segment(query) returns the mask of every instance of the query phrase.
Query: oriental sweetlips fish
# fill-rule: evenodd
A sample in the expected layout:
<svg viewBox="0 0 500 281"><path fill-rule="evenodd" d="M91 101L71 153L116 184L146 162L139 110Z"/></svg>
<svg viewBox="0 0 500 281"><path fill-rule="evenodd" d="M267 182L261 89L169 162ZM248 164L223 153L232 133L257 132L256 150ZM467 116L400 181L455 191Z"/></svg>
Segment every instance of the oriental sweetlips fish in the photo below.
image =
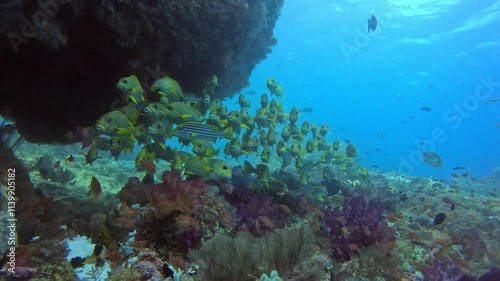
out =
<svg viewBox="0 0 500 281"><path fill-rule="evenodd" d="M377 18L373 15L372 14L371 19L368 19L368 33L370 32L370 28L372 31L375 31L377 26Z"/></svg>

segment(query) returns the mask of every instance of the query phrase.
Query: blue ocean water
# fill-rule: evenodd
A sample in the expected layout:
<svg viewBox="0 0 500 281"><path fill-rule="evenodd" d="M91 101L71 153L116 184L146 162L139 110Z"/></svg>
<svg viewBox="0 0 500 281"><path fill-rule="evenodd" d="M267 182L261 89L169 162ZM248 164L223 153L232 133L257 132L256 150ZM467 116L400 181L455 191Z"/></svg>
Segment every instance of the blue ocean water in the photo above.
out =
<svg viewBox="0 0 500 281"><path fill-rule="evenodd" d="M417 176L425 176L449 179L453 167L466 166L472 176L479 178L491 175L500 165L500 102L485 102L489 98L500 96L500 1L467 1L451 0L443 1L413 0L347 1L314 0L310 1L286 1L274 31L278 42L273 51L252 73L250 89L257 91L251 100L256 103L264 92L266 78L275 77L285 89L285 112L293 106L314 108L313 112L302 115L301 120L328 125L331 132L327 139L350 140L359 150L360 164L385 171L395 171ZM426 150L436 151L444 161L442 167L436 168L423 163L420 154ZM375 32L367 33L367 20L373 13L378 19L378 26ZM423 106L431 107L431 111L421 110Z"/></svg>

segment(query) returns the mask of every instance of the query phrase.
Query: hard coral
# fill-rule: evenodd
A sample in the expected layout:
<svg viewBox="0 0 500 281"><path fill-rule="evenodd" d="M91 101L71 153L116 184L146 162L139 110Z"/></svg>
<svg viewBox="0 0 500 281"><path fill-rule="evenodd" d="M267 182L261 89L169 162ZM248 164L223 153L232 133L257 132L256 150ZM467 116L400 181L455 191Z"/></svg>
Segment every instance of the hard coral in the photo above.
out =
<svg viewBox="0 0 500 281"><path fill-rule="evenodd" d="M351 260L351 254L356 252L357 247L365 247L379 243L388 243L395 240L395 232L383 219L384 208L382 204L372 200L368 200L361 196L356 196L345 201L342 209L338 208L333 209L329 208L325 210L322 220L322 226L330 235L332 239L333 256L337 259Z"/></svg>

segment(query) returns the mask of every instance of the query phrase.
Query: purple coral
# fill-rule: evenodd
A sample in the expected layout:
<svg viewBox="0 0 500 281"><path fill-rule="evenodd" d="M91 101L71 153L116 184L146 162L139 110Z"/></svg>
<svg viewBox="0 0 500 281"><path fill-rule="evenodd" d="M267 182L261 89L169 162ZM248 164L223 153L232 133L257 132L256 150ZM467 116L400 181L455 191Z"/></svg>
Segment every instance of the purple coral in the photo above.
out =
<svg viewBox="0 0 500 281"><path fill-rule="evenodd" d="M460 265L458 264L450 258L445 258L441 259L435 259L432 266L426 265L421 271L425 277L425 280L442 281L455 281L459 279L464 273L461 269Z"/></svg>
<svg viewBox="0 0 500 281"><path fill-rule="evenodd" d="M198 248L204 235L204 232L202 228L197 229L193 227L191 227L181 235L181 240L185 248L194 249L194 248Z"/></svg>
<svg viewBox="0 0 500 281"><path fill-rule="evenodd" d="M479 279L474 278L473 276L468 275L464 275L457 281L478 281L476 280L483 281L495 281L500 280L500 268L496 267L493 267L490 271L480 276Z"/></svg>
<svg viewBox="0 0 500 281"><path fill-rule="evenodd" d="M500 280L500 268L496 267L493 267L490 271L484 274L479 277L479 281L493 281Z"/></svg>
<svg viewBox="0 0 500 281"><path fill-rule="evenodd" d="M322 220L322 226L330 235L332 239L333 256L337 259L350 260L352 252L356 252L356 247L366 247L378 243L387 243L395 240L395 231L385 222L383 214L384 210L382 203L375 201L366 199L360 195L349 199L345 201L342 209L338 208L327 208L324 213Z"/></svg>
<svg viewBox="0 0 500 281"><path fill-rule="evenodd" d="M236 229L245 229L257 234L262 231L268 231L275 227L279 228L284 226L287 215L281 208L279 204L273 203L271 197L264 195L255 194L248 187L239 187L231 193L227 193L224 195L226 200L237 209L237 213L233 227Z"/></svg>

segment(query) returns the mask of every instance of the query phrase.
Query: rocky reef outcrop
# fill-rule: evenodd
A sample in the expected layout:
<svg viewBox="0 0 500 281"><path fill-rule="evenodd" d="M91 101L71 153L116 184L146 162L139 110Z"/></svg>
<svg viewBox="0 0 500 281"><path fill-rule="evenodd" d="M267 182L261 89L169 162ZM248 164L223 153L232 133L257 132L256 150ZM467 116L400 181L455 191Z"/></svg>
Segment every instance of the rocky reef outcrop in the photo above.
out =
<svg viewBox="0 0 500 281"><path fill-rule="evenodd" d="M273 36L273 29L284 0L226 0L222 1L202 0L44 0L33 1L12 0L0 0L0 60L2 64L0 71L0 98L2 102L0 113L16 121L16 126L28 141L44 143L63 142L65 132L79 126L93 125L98 117L106 112L119 101L120 95L114 87L119 78L133 74L143 77L142 85L151 85L154 80L165 75L172 77L180 83L185 91L200 95L205 85L204 81L216 74L223 86L217 88L213 95L218 98L230 96L248 84L248 78L255 65L266 56L277 41Z"/></svg>

